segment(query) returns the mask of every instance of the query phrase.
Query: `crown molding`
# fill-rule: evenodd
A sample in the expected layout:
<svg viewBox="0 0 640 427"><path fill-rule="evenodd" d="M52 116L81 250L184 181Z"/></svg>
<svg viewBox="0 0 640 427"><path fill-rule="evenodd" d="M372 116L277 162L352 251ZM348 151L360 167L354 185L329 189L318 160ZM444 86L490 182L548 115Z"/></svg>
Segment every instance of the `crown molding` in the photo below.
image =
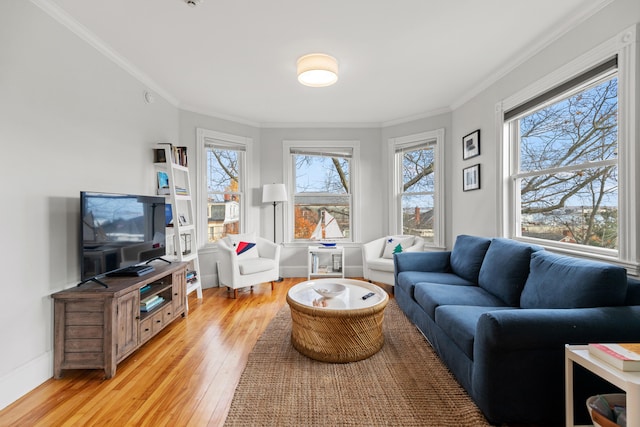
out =
<svg viewBox="0 0 640 427"><path fill-rule="evenodd" d="M174 106L179 108L179 100L163 88L138 68L133 65L102 40L73 18L56 4L49 0L31 0L31 2L37 6L61 24L79 37L116 64L139 81L156 94L162 97L168 102Z"/></svg>
<svg viewBox="0 0 640 427"><path fill-rule="evenodd" d="M509 60L504 64L496 68L496 71L450 105L451 111L455 110L471 100L500 80L550 45L611 3L616 0L602 0L582 10L581 13L573 15L564 20L560 26L547 33L547 36L532 44L519 55Z"/></svg>

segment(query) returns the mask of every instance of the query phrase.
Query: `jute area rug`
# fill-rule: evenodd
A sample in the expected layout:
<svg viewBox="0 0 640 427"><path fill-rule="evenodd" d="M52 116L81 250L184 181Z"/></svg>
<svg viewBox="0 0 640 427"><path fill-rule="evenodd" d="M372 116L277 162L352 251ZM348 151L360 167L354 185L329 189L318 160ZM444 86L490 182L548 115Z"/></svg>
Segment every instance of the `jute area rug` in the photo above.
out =
<svg viewBox="0 0 640 427"><path fill-rule="evenodd" d="M277 314L255 345L235 392L225 426L410 426L433 427L489 426L483 415L447 369L439 360L421 333L411 324L392 299L385 310L383 325L385 344L379 352L366 360L345 364L334 364L315 361L297 352L290 343L291 323L289 306L285 305Z"/></svg>

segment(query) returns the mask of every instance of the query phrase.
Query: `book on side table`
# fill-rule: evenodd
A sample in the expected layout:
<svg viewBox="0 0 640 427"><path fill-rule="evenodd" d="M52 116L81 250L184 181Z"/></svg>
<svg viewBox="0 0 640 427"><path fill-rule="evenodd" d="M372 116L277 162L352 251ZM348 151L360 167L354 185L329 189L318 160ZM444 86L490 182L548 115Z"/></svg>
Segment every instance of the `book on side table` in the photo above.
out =
<svg viewBox="0 0 640 427"><path fill-rule="evenodd" d="M609 343L596 343L594 344L589 344L588 349L590 354L606 362L623 371L640 371L640 343L621 343L617 344Z"/></svg>

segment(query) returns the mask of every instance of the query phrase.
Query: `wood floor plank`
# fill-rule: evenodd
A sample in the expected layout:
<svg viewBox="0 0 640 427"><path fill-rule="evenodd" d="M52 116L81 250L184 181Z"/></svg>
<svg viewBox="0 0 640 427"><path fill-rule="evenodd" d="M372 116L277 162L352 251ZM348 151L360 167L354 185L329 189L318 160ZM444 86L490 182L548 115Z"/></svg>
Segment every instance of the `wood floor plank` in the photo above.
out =
<svg viewBox="0 0 640 427"><path fill-rule="evenodd" d="M193 293L189 298L189 316L176 321L118 365L116 375L107 381L102 370L66 370L60 380L50 379L0 412L0 426L156 426L222 426L228 412L235 389L250 353L256 341L285 302L286 291L304 278L288 278L276 284L273 292L269 284L264 284L239 292L237 300L223 288L204 289L202 301L196 299Z"/></svg>

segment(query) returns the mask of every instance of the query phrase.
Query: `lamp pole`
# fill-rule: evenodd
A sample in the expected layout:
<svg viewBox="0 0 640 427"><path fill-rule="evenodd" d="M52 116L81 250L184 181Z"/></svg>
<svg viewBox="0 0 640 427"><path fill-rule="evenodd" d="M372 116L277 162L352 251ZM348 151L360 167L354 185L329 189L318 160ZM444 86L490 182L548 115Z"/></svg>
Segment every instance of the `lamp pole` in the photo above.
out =
<svg viewBox="0 0 640 427"><path fill-rule="evenodd" d="M276 242L276 208L277 202L275 201L273 201L273 231L274 235L273 240L275 244Z"/></svg>

